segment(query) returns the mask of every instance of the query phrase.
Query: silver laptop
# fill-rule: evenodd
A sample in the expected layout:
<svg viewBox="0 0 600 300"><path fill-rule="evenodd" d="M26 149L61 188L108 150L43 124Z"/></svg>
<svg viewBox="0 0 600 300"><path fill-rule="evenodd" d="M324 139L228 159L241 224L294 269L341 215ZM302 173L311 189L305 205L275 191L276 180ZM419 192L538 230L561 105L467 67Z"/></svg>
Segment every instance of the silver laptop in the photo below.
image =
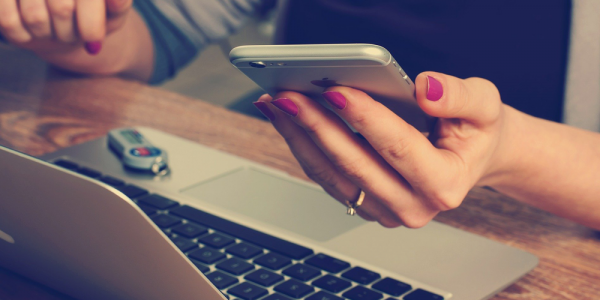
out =
<svg viewBox="0 0 600 300"><path fill-rule="evenodd" d="M389 229L345 215L345 208L315 185L291 177L277 170L148 128L138 128L152 143L168 151L172 173L159 179L126 171L103 138L61 150L38 159L4 148L0 151L0 265L78 299L187 299L220 300L227 295L232 299L255 300L305 299L310 300L374 300L383 299L436 300L445 299L476 300L487 299L517 280L537 265L538 259L529 253L435 222L420 229Z"/></svg>

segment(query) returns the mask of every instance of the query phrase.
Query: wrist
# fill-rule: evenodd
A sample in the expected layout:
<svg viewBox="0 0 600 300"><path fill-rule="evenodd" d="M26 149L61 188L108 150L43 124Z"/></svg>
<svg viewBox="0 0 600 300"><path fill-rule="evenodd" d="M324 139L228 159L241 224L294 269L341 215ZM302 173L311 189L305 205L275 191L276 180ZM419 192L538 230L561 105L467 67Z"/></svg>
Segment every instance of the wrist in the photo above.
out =
<svg viewBox="0 0 600 300"><path fill-rule="evenodd" d="M523 133L528 126L527 124L528 120L527 115L507 105L502 104L501 115L499 119L497 138L497 143L489 161L487 170L478 182L477 186L488 186L497 189L502 186L508 185L518 177L519 170L522 165L521 161L523 158L523 151L526 140L522 139L527 135Z"/></svg>

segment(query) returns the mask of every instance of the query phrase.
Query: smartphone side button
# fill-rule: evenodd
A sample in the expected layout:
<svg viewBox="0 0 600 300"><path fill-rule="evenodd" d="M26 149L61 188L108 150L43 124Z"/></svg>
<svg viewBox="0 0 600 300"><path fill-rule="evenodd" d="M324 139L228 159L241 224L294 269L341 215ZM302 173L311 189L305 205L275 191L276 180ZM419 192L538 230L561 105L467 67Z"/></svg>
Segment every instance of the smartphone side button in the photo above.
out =
<svg viewBox="0 0 600 300"><path fill-rule="evenodd" d="M408 76L407 75L402 68L397 69L399 70L400 74L404 77Z"/></svg>

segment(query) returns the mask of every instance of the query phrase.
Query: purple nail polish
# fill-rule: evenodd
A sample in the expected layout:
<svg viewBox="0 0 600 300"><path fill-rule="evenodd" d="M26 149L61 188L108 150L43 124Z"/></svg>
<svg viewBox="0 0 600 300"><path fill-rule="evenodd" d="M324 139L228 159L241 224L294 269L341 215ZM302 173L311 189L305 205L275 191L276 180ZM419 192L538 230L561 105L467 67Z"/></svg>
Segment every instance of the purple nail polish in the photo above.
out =
<svg viewBox="0 0 600 300"><path fill-rule="evenodd" d="M253 103L261 113L271 121L273 121L275 118L275 114L273 113L265 102L261 102L257 101L259 102L253 102Z"/></svg>
<svg viewBox="0 0 600 300"><path fill-rule="evenodd" d="M334 107L341 110L345 108L347 103L347 101L345 97L341 93L333 91L329 91L322 94L325 99L326 100Z"/></svg>
<svg viewBox="0 0 600 300"><path fill-rule="evenodd" d="M443 95L443 87L441 83L436 79L434 77L428 76L427 77L427 92L426 96L428 100L435 101L439 100Z"/></svg>
<svg viewBox="0 0 600 300"><path fill-rule="evenodd" d="M92 55L96 55L101 51L102 47L102 43L101 41L97 41L95 42L86 42L85 44L85 48L88 53Z"/></svg>
<svg viewBox="0 0 600 300"><path fill-rule="evenodd" d="M271 103L284 112L294 117L298 115L299 110L292 100L285 98L281 98L271 102Z"/></svg>

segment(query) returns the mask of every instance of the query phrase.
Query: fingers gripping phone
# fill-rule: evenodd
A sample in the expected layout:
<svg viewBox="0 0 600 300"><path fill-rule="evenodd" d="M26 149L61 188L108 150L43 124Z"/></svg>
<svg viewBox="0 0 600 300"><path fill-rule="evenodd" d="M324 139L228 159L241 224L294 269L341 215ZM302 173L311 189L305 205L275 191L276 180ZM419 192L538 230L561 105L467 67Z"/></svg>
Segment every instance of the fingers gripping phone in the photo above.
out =
<svg viewBox="0 0 600 300"><path fill-rule="evenodd" d="M378 101L385 105L406 121L422 131L427 131L430 119L417 105L414 96L414 84L387 50L381 46L369 44L306 44L302 45L264 45L242 46L234 48L230 53L230 60L232 64L264 90L272 96L281 91L296 91L317 100L321 100L321 93L327 88L333 86L346 86L362 90Z"/></svg>

